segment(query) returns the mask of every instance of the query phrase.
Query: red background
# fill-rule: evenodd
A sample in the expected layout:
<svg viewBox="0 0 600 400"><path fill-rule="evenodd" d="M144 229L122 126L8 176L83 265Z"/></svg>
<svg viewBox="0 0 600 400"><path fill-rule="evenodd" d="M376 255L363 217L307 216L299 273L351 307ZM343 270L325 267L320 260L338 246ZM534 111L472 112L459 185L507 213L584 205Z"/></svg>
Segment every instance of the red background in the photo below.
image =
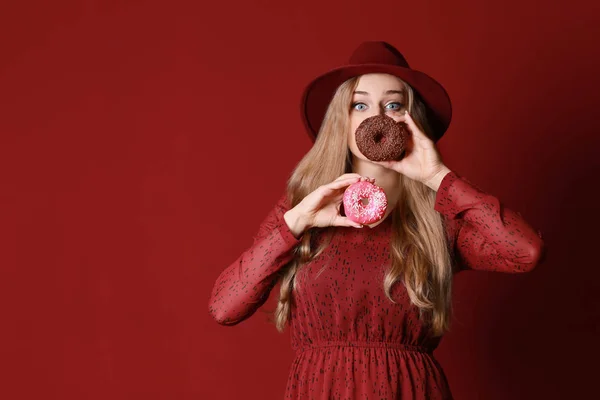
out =
<svg viewBox="0 0 600 400"><path fill-rule="evenodd" d="M412 67L424 71L442 82L453 99L454 118L447 134L438 144L446 164L504 202L545 234L548 261L529 274L517 275L468 271L455 278L455 323L435 354L445 370L456 399L565 399L591 395L597 372L599 317L597 185L598 181L599 8L576 1L428 1L408 2L362 1L228 1L223 3L190 1L79 1L29 2L12 0L0 4L0 201L0 272L0 397L4 399L281 399L292 358L288 333L278 334L262 312L234 327L218 326L207 313L207 301L215 279L251 242L252 235L283 189L289 173L311 145L299 118L299 98L304 85L312 78L344 61L361 40L386 40L402 50ZM265 307L274 307L275 291Z"/></svg>

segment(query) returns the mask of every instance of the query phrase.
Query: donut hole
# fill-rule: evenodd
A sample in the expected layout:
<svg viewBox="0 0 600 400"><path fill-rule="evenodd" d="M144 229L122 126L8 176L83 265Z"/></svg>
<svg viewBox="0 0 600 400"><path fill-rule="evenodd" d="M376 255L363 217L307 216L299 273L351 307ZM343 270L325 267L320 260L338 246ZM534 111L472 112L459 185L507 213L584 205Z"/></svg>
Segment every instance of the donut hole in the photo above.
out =
<svg viewBox="0 0 600 400"><path fill-rule="evenodd" d="M374 139L375 143L384 143L386 140L386 138L384 134L380 132L374 136Z"/></svg>
<svg viewBox="0 0 600 400"><path fill-rule="evenodd" d="M363 206L367 206L369 203L369 199L365 197L366 198L361 198L361 200L360 201Z"/></svg>

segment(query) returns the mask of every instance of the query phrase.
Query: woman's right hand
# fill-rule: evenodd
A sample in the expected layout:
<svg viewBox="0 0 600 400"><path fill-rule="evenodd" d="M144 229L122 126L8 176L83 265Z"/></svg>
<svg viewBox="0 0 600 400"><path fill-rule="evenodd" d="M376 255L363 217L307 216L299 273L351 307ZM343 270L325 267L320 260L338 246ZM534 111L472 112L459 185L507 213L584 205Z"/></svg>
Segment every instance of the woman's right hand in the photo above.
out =
<svg viewBox="0 0 600 400"><path fill-rule="evenodd" d="M299 203L296 206L285 213L284 217L294 235L298 237L307 229L313 227L341 226L362 228L361 224L355 222L340 214L340 207L345 189L352 184L361 181L368 181L374 184L374 179L362 176L355 173L348 173L342 175L332 182L319 187L309 194Z"/></svg>

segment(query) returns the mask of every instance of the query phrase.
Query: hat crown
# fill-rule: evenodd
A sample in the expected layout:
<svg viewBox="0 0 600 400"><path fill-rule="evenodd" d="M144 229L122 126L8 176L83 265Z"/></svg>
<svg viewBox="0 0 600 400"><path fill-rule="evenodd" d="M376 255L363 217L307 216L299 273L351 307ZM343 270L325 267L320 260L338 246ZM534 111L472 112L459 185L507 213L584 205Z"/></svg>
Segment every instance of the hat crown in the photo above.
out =
<svg viewBox="0 0 600 400"><path fill-rule="evenodd" d="M386 64L410 68L408 63L403 55L393 46L386 42L380 41L367 41L360 44L353 52L349 60L350 64Z"/></svg>

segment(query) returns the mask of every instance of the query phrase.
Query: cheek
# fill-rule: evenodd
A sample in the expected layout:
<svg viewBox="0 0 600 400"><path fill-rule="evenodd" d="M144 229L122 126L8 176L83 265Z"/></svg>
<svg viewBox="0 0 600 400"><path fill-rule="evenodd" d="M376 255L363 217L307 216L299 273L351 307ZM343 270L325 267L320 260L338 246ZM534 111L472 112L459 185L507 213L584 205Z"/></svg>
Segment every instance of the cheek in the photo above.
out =
<svg viewBox="0 0 600 400"><path fill-rule="evenodd" d="M351 152L356 156L360 158L364 157L358 148L356 144L355 135L355 131L358 125L359 124L351 124L351 128L348 133L348 146Z"/></svg>
<svg viewBox="0 0 600 400"><path fill-rule="evenodd" d="M350 124L350 128L348 132L348 143L351 148L354 149L356 148L355 133L357 126L356 124L352 123Z"/></svg>
<svg viewBox="0 0 600 400"><path fill-rule="evenodd" d="M361 153L356 144L355 135L356 130L361 123L368 117L364 115L352 115L351 113L350 118L350 124L349 122L350 128L348 134L348 146L353 154L359 159L368 160L365 156Z"/></svg>
<svg viewBox="0 0 600 400"><path fill-rule="evenodd" d="M355 134L356 130L362 121L363 120L352 116L350 118L350 128L348 134L349 142L353 142L355 137L354 132Z"/></svg>

